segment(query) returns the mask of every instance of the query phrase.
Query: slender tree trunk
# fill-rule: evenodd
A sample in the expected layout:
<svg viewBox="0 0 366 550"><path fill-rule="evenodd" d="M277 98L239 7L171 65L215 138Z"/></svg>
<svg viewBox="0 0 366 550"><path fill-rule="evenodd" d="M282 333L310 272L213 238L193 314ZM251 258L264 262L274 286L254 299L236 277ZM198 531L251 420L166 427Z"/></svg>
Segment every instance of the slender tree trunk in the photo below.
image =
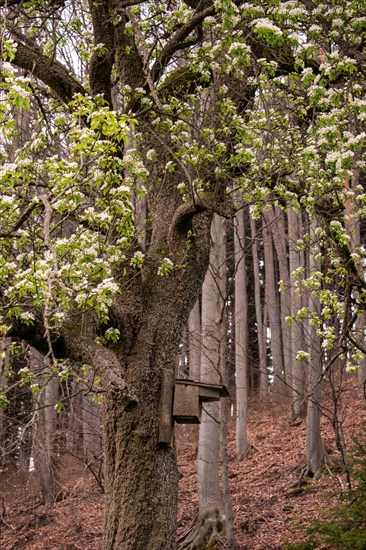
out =
<svg viewBox="0 0 366 550"><path fill-rule="evenodd" d="M78 453L83 444L82 437L83 432L82 425L83 395L83 386L81 381L77 378L71 381L71 397L69 407L67 438L67 449L72 453Z"/></svg>
<svg viewBox="0 0 366 550"><path fill-rule="evenodd" d="M303 334L301 325L294 319L291 325L291 344L292 374L291 378L292 398L292 408L293 420L297 420L304 416L305 411L304 404L304 394L305 372L304 364L296 358L297 352L301 350L303 346ZM291 207L288 212L289 242L289 254L290 272L292 273L301 267L300 258L297 248L297 242L299 238L299 215ZM302 302L301 297L296 290L294 282L292 280L291 291L291 314L293 319L302 306Z"/></svg>
<svg viewBox="0 0 366 550"><path fill-rule="evenodd" d="M220 417L220 402L206 403L202 412L200 431L199 436L198 471L199 519L213 523L210 527L214 535L222 519L222 501L219 480ZM223 302L215 276L220 268L220 260L222 256L222 250L220 250L220 239L222 232L222 220L215 214L212 226L212 247L210 257L210 267L204 282L202 292L202 343L201 366L201 380L205 382L221 383L220 368L220 324L222 320Z"/></svg>
<svg viewBox="0 0 366 550"><path fill-rule="evenodd" d="M264 223L263 230L265 270L265 299L267 308L271 338L272 368L273 366L273 388L277 395L283 398L286 393L284 381L283 351L282 340L278 287L275 276L274 258L273 249L273 243L269 230Z"/></svg>
<svg viewBox="0 0 366 550"><path fill-rule="evenodd" d="M263 326L267 324L264 322L263 307L261 297L261 281L260 277L258 253L257 242L257 234L255 220L250 216L250 221L252 245L252 252L254 276L255 308L256 315L257 335L258 342L259 362L260 375L259 390L260 399L264 398L268 391L268 378L267 367L266 344L266 338Z"/></svg>
<svg viewBox="0 0 366 550"><path fill-rule="evenodd" d="M200 307L199 300L197 300L192 310L188 320L189 356L189 375L190 379L198 381L200 378L200 367L201 345L200 346L201 338L201 328Z"/></svg>
<svg viewBox="0 0 366 550"><path fill-rule="evenodd" d="M321 436L320 414L321 398L321 387L322 367L321 344L320 338L317 334L317 330L310 321L308 324L308 349L311 358L308 367L308 388L307 411L306 450L307 462L307 475L318 475L324 460L325 452ZM319 302L316 297L309 293L308 298L308 307L310 312L319 313ZM318 266L314 258L315 250L310 250L309 267L309 275L318 270ZM315 238L314 221L310 227L310 232L311 238Z"/></svg>
<svg viewBox="0 0 366 550"><path fill-rule="evenodd" d="M366 313L364 310L356 320L356 327L358 334L359 341L365 349L366 346L366 336L365 332L366 322ZM366 357L364 357L360 364L358 375L358 386L360 390L362 395L366 398Z"/></svg>
<svg viewBox="0 0 366 550"><path fill-rule="evenodd" d="M199 434L198 459L198 489L199 505L198 518L191 531L180 541L179 549L193 549L213 541L224 526L224 507L222 499L219 478L220 421L220 402L204 403L201 418ZM211 383L221 383L220 362L221 339L222 333L221 326L224 309L224 303L220 288L220 275L225 251L223 239L223 221L215 214L212 225L211 234L212 246L210 256L210 266L205 278L202 289L202 303L201 326L202 341L201 348L201 381ZM224 276L226 282L226 272Z"/></svg>
<svg viewBox="0 0 366 550"><path fill-rule="evenodd" d="M228 438L230 414L230 400L227 396L220 404L220 410L221 414L220 423L220 448L222 468L222 473L223 499L225 518L225 527L226 539L228 550L236 550L236 543L234 525L234 516L230 484L228 447ZM220 373L221 381L227 388L229 379L228 366L228 351L227 340L228 326L227 303L228 294L227 281L227 247L226 220L221 220L222 227L220 232L219 255L219 267L217 281L222 302L222 309L220 317Z"/></svg>
<svg viewBox="0 0 366 550"><path fill-rule="evenodd" d="M43 392L36 397L36 407L35 414L36 422L34 430L33 447L33 454L35 469L40 478L41 488L42 494L46 504L53 504L61 490L58 468L58 455L56 447L57 427L57 413L55 406L58 400L59 385L59 381L57 376L52 375L46 365L44 357L32 348L30 354L31 367L34 372L41 372L38 379L41 385L45 379ZM48 380L43 376L50 376Z"/></svg>
<svg viewBox="0 0 366 550"><path fill-rule="evenodd" d="M10 351L11 339L4 336L0 340L0 391L6 398L6 392L8 384L8 374L10 363ZM6 469L7 456L6 449L6 426L5 407L0 406L0 473Z"/></svg>
<svg viewBox="0 0 366 550"><path fill-rule="evenodd" d="M100 410L98 405L93 400L93 394L92 390L93 386L94 374L92 370L89 370L87 377L88 377L88 388L83 392L82 409L82 419L83 441L85 457L87 464L91 463L96 460L100 460L102 450L101 431Z"/></svg>
<svg viewBox="0 0 366 550"><path fill-rule="evenodd" d="M279 277L283 284L283 290L280 294L281 328L282 332L284 366L286 385L286 389L289 390L287 383L291 373L291 329L285 319L291 314L290 278L287 245L288 240L286 235L284 213L278 206L275 210L270 212L272 222L270 226L277 256L279 272Z"/></svg>
<svg viewBox="0 0 366 550"><path fill-rule="evenodd" d="M346 208L347 220L347 228L351 238L351 248L354 249L361 246L361 235L360 218L356 215L353 214L352 205L351 201L348 201L348 208ZM357 332L357 339L359 344L365 349L366 337L365 329L366 325L366 312L362 311L356 319L355 325ZM358 374L358 385L362 395L366 398L366 355L360 363ZM355 189L359 182L360 175L358 170L354 169L351 181L352 187Z"/></svg>
<svg viewBox="0 0 366 550"><path fill-rule="evenodd" d="M225 513L225 529L227 541L227 546L228 550L236 550L237 546L235 537L234 522L234 516L230 484L229 461L227 448L228 442L229 423L230 415L230 400L227 396L221 403L221 446L222 474L223 494ZM228 376L226 372L223 378L224 385L227 385Z"/></svg>
<svg viewBox="0 0 366 550"><path fill-rule="evenodd" d="M235 361L236 383L236 453L238 458L246 457L248 450L247 421L248 393L248 317L247 278L245 256L245 239L244 208L237 212L234 222L234 241L235 263Z"/></svg>

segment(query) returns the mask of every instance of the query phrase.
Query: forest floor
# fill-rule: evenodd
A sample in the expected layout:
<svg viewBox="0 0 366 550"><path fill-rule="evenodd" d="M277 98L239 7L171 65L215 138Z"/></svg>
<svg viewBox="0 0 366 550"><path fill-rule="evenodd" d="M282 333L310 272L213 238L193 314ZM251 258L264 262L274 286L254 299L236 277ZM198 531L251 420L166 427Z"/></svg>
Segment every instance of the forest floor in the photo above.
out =
<svg viewBox="0 0 366 550"><path fill-rule="evenodd" d="M288 404L275 404L270 396L261 405L255 399L251 401L249 416L249 436L251 450L247 458L239 461L235 459L235 446L234 425L230 426L228 451L231 490L238 550L281 550L285 541L293 542L303 540L304 534L298 526L306 525L309 519L323 517L338 501L333 493L343 491L346 479L339 468L325 467L321 478L304 480L306 423L291 424ZM103 496L96 482L80 463L68 457L63 466L62 475L67 493L67 498L49 507L43 507L35 474L23 476L3 474L0 480L0 550L101 550L103 511ZM196 479L196 450L197 426L177 426L176 437L180 473L178 535L182 535L192 524L197 508ZM364 399L357 393L353 382L348 382L342 394L342 407L343 429L348 445L352 434L361 434L366 424L366 407ZM323 416L322 433L326 451L334 463L340 460L340 454L335 443L334 433L329 421ZM329 404L327 415L332 415L332 408Z"/></svg>

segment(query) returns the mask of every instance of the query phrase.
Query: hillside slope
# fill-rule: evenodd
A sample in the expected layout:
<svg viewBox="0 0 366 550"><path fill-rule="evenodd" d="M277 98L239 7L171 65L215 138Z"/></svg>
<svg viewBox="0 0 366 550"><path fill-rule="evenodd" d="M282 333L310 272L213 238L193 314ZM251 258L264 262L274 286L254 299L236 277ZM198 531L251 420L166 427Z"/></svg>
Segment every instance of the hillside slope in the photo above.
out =
<svg viewBox="0 0 366 550"><path fill-rule="evenodd" d="M230 478L235 518L235 528L239 550L281 550L285 540L292 542L302 539L304 535L297 527L303 525L311 518L323 516L338 500L330 494L345 487L345 477L335 468L326 468L320 480L302 480L305 463L305 422L291 427L287 406L273 404L269 398L265 404L251 403L249 424L250 454L245 460L236 461L233 427L231 425L229 442ZM24 477L3 474L1 481L1 520L0 550L101 550L103 511L103 497L96 483L80 464L68 457L63 463L62 474L68 497L49 508L42 506L34 473ZM180 501L177 533L182 534L191 524L194 518L197 504L196 485L196 447L197 429L193 426L178 426L176 432L180 475ZM365 425L366 409L364 400L358 396L353 386L349 385L344 393L343 426L348 441L352 433L359 434ZM339 459L330 422L323 419L323 438L329 455L335 463Z"/></svg>

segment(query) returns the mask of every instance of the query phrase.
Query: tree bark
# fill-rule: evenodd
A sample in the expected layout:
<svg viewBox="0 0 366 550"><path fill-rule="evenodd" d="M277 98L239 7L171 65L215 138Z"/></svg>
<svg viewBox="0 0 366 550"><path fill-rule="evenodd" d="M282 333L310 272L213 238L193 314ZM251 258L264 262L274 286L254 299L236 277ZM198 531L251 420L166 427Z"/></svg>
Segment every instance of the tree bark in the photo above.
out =
<svg viewBox="0 0 366 550"><path fill-rule="evenodd" d="M319 475L320 469L324 461L325 451L321 436L321 428L320 421L322 366L321 342L316 329L310 321L308 324L308 350L311 357L308 368L308 388L307 411L306 449L307 463L306 475ZM320 305L318 299L309 292L308 299L308 307L310 312L319 313ZM309 276L319 268L314 258L315 250L309 250ZM310 226L310 233L311 237L315 238L314 227L315 225L313 221Z"/></svg>
<svg viewBox="0 0 366 550"><path fill-rule="evenodd" d="M2 335L0 342L0 391L6 397L8 382L10 359L10 351L11 339ZM7 467L6 436L6 422L5 407L1 406L0 409L0 458L0 472L3 472Z"/></svg>
<svg viewBox="0 0 366 550"><path fill-rule="evenodd" d="M264 223L263 230L265 270L265 300L267 308L271 337L272 366L273 370L273 390L279 397L283 398L286 393L284 381L283 351L278 289L278 285L276 284L274 260L273 243L269 229Z"/></svg>
<svg viewBox="0 0 366 550"><path fill-rule="evenodd" d="M284 374L286 382L286 389L289 390L287 383L291 375L291 368L292 364L291 357L291 327L287 324L286 319L291 313L290 281L290 277L288 261L288 240L286 235L284 213L282 210L277 207L270 213L273 221L270 225L273 240L278 261L279 278L283 283L284 289L280 294L281 325L283 345L284 369Z"/></svg>
<svg viewBox="0 0 366 550"><path fill-rule="evenodd" d="M59 384L58 377L51 373L48 368L44 357L31 347L30 356L31 367L34 372L39 372L38 381L41 386L46 379L42 393L36 394L35 405L35 423L33 441L33 454L35 469L38 474L40 479L41 489L45 503L49 505L54 503L62 489L60 481L58 468L59 464L56 445L57 433L57 413L55 406L58 400Z"/></svg>
<svg viewBox="0 0 366 550"><path fill-rule="evenodd" d="M255 308L256 316L257 334L259 358L260 379L259 386L259 395L262 400L267 393L269 384L267 369L266 339L263 326L266 325L261 296L261 287L262 287L259 268L257 237L256 224L254 219L250 216L250 221L252 245L252 252L254 276Z"/></svg>
<svg viewBox="0 0 366 550"><path fill-rule="evenodd" d="M291 379L292 399L292 408L293 420L295 421L304 416L305 410L304 404L305 374L304 364L296 358L297 352L301 350L304 343L302 327L295 319L297 312L301 309L302 305L301 297L297 291L293 280L291 288L291 312L293 320L291 326L291 349L292 371ZM288 212L289 252L290 274L302 266L297 248L297 242L299 238L299 214L295 213L294 209L290 208Z"/></svg>
<svg viewBox="0 0 366 550"><path fill-rule="evenodd" d="M245 257L245 238L244 209L240 209L235 217L234 224L235 277L235 361L236 383L236 454L239 459L245 457L248 451L247 418L248 398L248 319L247 279Z"/></svg>
<svg viewBox="0 0 366 550"><path fill-rule="evenodd" d="M198 458L198 487L199 507L198 516L189 533L180 541L179 549L193 549L213 541L224 526L224 510L219 479L220 420L220 402L204 403L201 418L199 433ZM222 283L219 276L223 274L222 266L225 266L225 234L221 219L215 214L212 225L211 232L212 243L210 257L210 266L205 278L202 289L202 304L201 327L202 340L201 349L201 381L211 383L221 383L220 367L222 330L221 326L224 310L224 302L222 292ZM226 272L223 280L226 285Z"/></svg>
<svg viewBox="0 0 366 550"><path fill-rule="evenodd" d="M200 378L200 367L201 345L201 328L200 305L199 300L197 300L192 310L188 320L188 328L189 350L189 375L190 379L198 381Z"/></svg>

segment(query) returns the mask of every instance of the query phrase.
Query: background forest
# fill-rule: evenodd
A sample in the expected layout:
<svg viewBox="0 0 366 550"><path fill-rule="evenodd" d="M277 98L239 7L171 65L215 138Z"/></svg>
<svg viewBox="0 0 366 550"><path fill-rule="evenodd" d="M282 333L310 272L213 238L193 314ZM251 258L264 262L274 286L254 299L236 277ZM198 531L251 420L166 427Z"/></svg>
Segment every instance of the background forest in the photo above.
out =
<svg viewBox="0 0 366 550"><path fill-rule="evenodd" d="M178 548L240 547L231 481L259 449L252 431L253 415L279 414L276 436L286 442L287 432L300 433L301 464L297 477L298 490L337 474L343 495L363 484L364 452L360 422L348 420L364 414L366 376L365 183L366 110L365 69L366 10L361 1L304 0L151 2L147 0L0 1L1 16L0 141L0 303L1 359L0 382L0 461L3 481L36 479L46 507L69 497L63 474L65 465L83 464L106 497L102 547L109 550L172 549L176 547L179 469L171 425L184 420L173 409L177 380L190 380L216 388L222 399L199 398L203 409L184 419L185 424L200 421L199 428L176 428L177 452L190 442L197 471L196 516L178 538ZM5 493L1 522L10 530ZM344 548L366 548L362 542L346 541ZM362 517L356 531L366 528Z"/></svg>

